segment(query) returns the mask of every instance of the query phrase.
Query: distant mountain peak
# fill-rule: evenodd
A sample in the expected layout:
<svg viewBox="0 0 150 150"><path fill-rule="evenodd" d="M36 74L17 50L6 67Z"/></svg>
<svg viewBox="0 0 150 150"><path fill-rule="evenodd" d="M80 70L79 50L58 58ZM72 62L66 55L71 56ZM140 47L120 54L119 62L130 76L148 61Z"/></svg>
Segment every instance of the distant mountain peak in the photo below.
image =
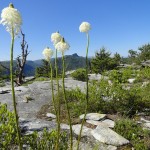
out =
<svg viewBox="0 0 150 150"><path fill-rule="evenodd" d="M73 53L75 54L72 54L73 57L79 57L77 53Z"/></svg>

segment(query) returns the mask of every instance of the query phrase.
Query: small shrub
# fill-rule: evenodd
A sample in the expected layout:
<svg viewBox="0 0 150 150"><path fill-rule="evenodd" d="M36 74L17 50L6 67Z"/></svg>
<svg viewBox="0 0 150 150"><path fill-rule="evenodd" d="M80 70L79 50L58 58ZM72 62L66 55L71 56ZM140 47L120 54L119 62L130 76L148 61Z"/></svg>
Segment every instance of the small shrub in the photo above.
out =
<svg viewBox="0 0 150 150"><path fill-rule="evenodd" d="M84 113L85 109L85 104L86 106L85 99L85 94L81 92L82 91L78 88L73 90L67 91L66 92L67 100L68 100L71 113L72 117L77 117L83 113Z"/></svg>
<svg viewBox="0 0 150 150"><path fill-rule="evenodd" d="M150 147L150 143L146 141L150 141L150 131L146 130L145 131L138 125L137 124L137 123L131 120L126 118L127 119L121 119L117 121L116 122L115 128L114 129L116 132L124 137L129 140L136 150L148 150Z"/></svg>
<svg viewBox="0 0 150 150"><path fill-rule="evenodd" d="M121 70L112 70L109 75L109 79L113 81L115 83L125 83L129 80L127 79L134 77L134 73L135 73L131 67L126 68Z"/></svg>
<svg viewBox="0 0 150 150"><path fill-rule="evenodd" d="M27 147L30 147L31 150L35 150L33 149L40 150L49 150L47 149L51 150L55 149L56 142L57 138L57 131L54 130L50 131L50 132L45 129L44 128L43 134L39 136L40 135L36 132L32 133L34 134L29 135L25 135L23 138L23 143L26 144ZM60 150L64 150L68 149L68 141L67 134L65 132L61 132L60 135L60 141L59 146Z"/></svg>
<svg viewBox="0 0 150 150"><path fill-rule="evenodd" d="M0 148L5 149L12 149L9 147L11 147L16 144L17 138L16 140L17 135L16 137L16 131L15 118L14 113L11 112L7 110L7 105L5 104L0 104Z"/></svg>
<svg viewBox="0 0 150 150"><path fill-rule="evenodd" d="M150 68L142 68L138 73L137 77L136 78L136 82L138 82L149 81L150 79Z"/></svg>
<svg viewBox="0 0 150 150"><path fill-rule="evenodd" d="M78 69L71 74L72 77L77 80L81 81L85 81L86 79L86 70L81 68Z"/></svg>
<svg viewBox="0 0 150 150"><path fill-rule="evenodd" d="M0 79L0 87L1 87L5 86L5 82L4 81Z"/></svg>

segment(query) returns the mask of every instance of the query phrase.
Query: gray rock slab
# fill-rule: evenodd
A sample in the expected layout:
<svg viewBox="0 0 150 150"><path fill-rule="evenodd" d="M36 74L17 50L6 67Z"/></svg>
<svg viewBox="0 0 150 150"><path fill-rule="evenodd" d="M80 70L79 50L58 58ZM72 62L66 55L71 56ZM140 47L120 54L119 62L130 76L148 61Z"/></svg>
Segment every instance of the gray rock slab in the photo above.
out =
<svg viewBox="0 0 150 150"><path fill-rule="evenodd" d="M35 82L27 86L23 87L16 87L15 89L19 91L15 93L17 94L15 95L17 104L17 108L19 116L23 118L36 118L37 113L41 108L44 105L52 102L52 96L50 86L50 82ZM2 103L6 103L8 107L8 108L11 112L13 109L12 99L11 92L10 93L2 94L0 94L0 102ZM25 101L25 96L28 95L29 95L30 99L33 99L26 102Z"/></svg>
<svg viewBox="0 0 150 150"><path fill-rule="evenodd" d="M51 113L47 113L46 115L48 118L52 118L55 119L56 117L57 116Z"/></svg>
<svg viewBox="0 0 150 150"><path fill-rule="evenodd" d="M7 86L3 87L0 87L0 94L9 93L11 92L11 88L9 87L5 87Z"/></svg>
<svg viewBox="0 0 150 150"><path fill-rule="evenodd" d="M15 87L15 92L17 92L19 93L18 94L27 92L29 89L28 87L24 86L18 86L20 87ZM17 94L17 93L16 93L16 94Z"/></svg>
<svg viewBox="0 0 150 150"><path fill-rule="evenodd" d="M91 133L95 138L96 139L101 142L104 143L111 145L118 146L124 145L129 143L129 141L120 135L115 132L109 128L104 126L97 126L96 129L92 130Z"/></svg>
<svg viewBox="0 0 150 150"><path fill-rule="evenodd" d="M22 86L18 86L20 87L14 87L15 93L17 94L21 93L26 92L28 91L28 87ZM11 95L11 90L12 92L11 87L12 86L4 86L6 87L2 87L0 88L0 92L1 94L5 93L10 93ZM4 93L2 93L2 92L3 92Z"/></svg>
<svg viewBox="0 0 150 150"><path fill-rule="evenodd" d="M85 92L86 86L86 82L78 81L79 80L74 80L70 78L65 78L65 88L68 90L70 90L78 88L83 92ZM60 84L62 88L62 80L60 80Z"/></svg>
<svg viewBox="0 0 150 150"><path fill-rule="evenodd" d="M106 76L104 76L100 74L88 74L89 80L99 80L103 79L108 80L108 77Z"/></svg>
<svg viewBox="0 0 150 150"><path fill-rule="evenodd" d="M19 116L23 118L36 118L36 115L39 111L43 105L47 104L51 104L52 102L51 86L51 82L49 81L36 81L31 84L28 84L28 86L23 86L15 87L15 95L17 104L17 108ZM0 102L2 103L6 103L8 107L8 108L11 112L13 109L12 98L11 91L11 87L9 84L8 86L2 87L0 87ZM83 91L84 89L84 85L86 85L87 84L83 82L70 79L65 79L65 86L69 88L67 89L74 89L77 87L82 88ZM54 92L56 93L57 86L55 80L54 83ZM25 97L27 96L25 95L29 95L30 99L33 99L28 101L27 101ZM62 80L59 80L60 84L62 84Z"/></svg>
<svg viewBox="0 0 150 150"><path fill-rule="evenodd" d="M31 77L25 77L25 82L28 81L35 79L35 77L33 76L29 76Z"/></svg>
<svg viewBox="0 0 150 150"><path fill-rule="evenodd" d="M105 118L106 116L106 114L93 113L90 113L86 114L86 115L85 119L89 120L93 120L97 121ZM84 114L83 114L78 117L81 119L85 118L84 117Z"/></svg>
<svg viewBox="0 0 150 150"><path fill-rule="evenodd" d="M109 145L99 142L92 137L84 137L86 138L83 137L80 142L79 145L79 150L117 150L117 147L115 146ZM76 150L77 148L77 140L73 140L73 150Z"/></svg>
<svg viewBox="0 0 150 150"><path fill-rule="evenodd" d="M92 130L92 129L89 128L85 126L83 126L82 131L81 137L85 136L89 136L92 134L90 134ZM79 135L80 134L81 124L75 124L77 125L73 125L72 128L73 132L77 135Z"/></svg>
<svg viewBox="0 0 150 150"><path fill-rule="evenodd" d="M106 119L101 122L104 123L108 125L108 127L113 128L114 128L115 124L115 122L109 119Z"/></svg>
<svg viewBox="0 0 150 150"><path fill-rule="evenodd" d="M140 121L141 119L141 121L146 123L150 123L150 120L147 120L141 117Z"/></svg>
<svg viewBox="0 0 150 150"><path fill-rule="evenodd" d="M144 123L143 126L148 129L150 129L150 122L146 122L148 123Z"/></svg>
<svg viewBox="0 0 150 150"><path fill-rule="evenodd" d="M86 120L87 123L98 126L99 125L106 125L100 121L90 120Z"/></svg>
<svg viewBox="0 0 150 150"><path fill-rule="evenodd" d="M44 128L48 129L49 130L55 129L56 127L56 123L52 121L47 121L39 119L27 119L21 118L19 119L20 123L21 131L25 134L31 134L35 131L40 132L41 130L42 132Z"/></svg>
<svg viewBox="0 0 150 150"><path fill-rule="evenodd" d="M114 128L115 122L111 120L107 119L103 121L87 120L86 121L87 123L98 126L99 125L108 127L113 128Z"/></svg>
<svg viewBox="0 0 150 150"><path fill-rule="evenodd" d="M66 124L60 124L61 129L65 130L69 130L70 128L70 126Z"/></svg>
<svg viewBox="0 0 150 150"><path fill-rule="evenodd" d="M37 94L43 94L44 91L44 93L47 92L51 92L50 89L51 89L51 85L50 81L46 81L40 82L42 81L37 81L33 83L28 85L29 89L32 90L32 93Z"/></svg>

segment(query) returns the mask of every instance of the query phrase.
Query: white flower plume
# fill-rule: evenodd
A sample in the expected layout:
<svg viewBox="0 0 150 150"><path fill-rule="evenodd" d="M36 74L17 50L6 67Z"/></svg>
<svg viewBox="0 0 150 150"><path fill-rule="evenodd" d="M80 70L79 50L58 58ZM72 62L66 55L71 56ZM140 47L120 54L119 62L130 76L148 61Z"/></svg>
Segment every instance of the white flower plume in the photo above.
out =
<svg viewBox="0 0 150 150"><path fill-rule="evenodd" d="M52 33L51 36L51 41L54 45L54 46L59 42L61 41L62 37L59 33L60 32L54 32L56 33Z"/></svg>
<svg viewBox="0 0 150 150"><path fill-rule="evenodd" d="M49 61L53 55L53 50L48 47L44 49L42 54L43 54L46 60Z"/></svg>
<svg viewBox="0 0 150 150"><path fill-rule="evenodd" d="M58 51L63 53L70 48L70 46L67 42L66 43L64 38L63 37L60 42L57 43L55 47Z"/></svg>
<svg viewBox="0 0 150 150"><path fill-rule="evenodd" d="M87 22L82 22L80 26L79 25L79 30L80 32L84 32L89 33L87 32L91 29L91 25Z"/></svg>
<svg viewBox="0 0 150 150"><path fill-rule="evenodd" d="M18 10L13 7L13 4L10 4L9 7L4 8L2 11L1 15L1 19L0 23L5 26L6 26L6 31L7 31L11 34L12 34L12 30L14 30L14 34L17 35L20 31L20 30L22 23L22 19L20 14Z"/></svg>

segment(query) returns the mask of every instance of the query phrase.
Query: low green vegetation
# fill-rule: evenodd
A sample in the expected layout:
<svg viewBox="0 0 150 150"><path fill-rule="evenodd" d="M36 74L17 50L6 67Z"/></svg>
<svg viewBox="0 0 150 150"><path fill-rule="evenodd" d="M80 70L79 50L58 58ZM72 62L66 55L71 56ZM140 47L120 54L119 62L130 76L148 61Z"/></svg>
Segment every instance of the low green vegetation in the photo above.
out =
<svg viewBox="0 0 150 150"><path fill-rule="evenodd" d="M116 124L114 130L121 135L130 141L130 142L134 148L134 149L139 150L149 150L150 146L150 131L145 129L142 129L142 127L138 125L137 124L135 121L131 120L126 118L127 119L121 119L117 121L116 120Z"/></svg>
<svg viewBox="0 0 150 150"><path fill-rule="evenodd" d="M17 140L16 129L15 120L15 116L13 112L8 111L7 106L6 104L0 104L0 150L15 149L17 149ZM54 149L56 142L57 136L57 132L56 130L48 131L45 128L40 135L38 132L35 132L29 135L23 135L22 133L22 144L29 148L31 149L29 150L43 150ZM61 132L60 137L60 149L62 150L66 150L68 147L68 140L67 135L65 132Z"/></svg>
<svg viewBox="0 0 150 150"><path fill-rule="evenodd" d="M71 74L72 77L77 80L82 81L86 81L86 70L82 68L80 68L78 69Z"/></svg>
<svg viewBox="0 0 150 150"><path fill-rule="evenodd" d="M6 86L5 85L5 84L4 80L0 79L0 87Z"/></svg>
<svg viewBox="0 0 150 150"><path fill-rule="evenodd" d="M139 82L150 81L150 68L142 68L141 70L137 72L136 81L137 82Z"/></svg>
<svg viewBox="0 0 150 150"><path fill-rule="evenodd" d="M137 73L137 71L131 67L126 67L128 68L120 69L115 70L117 69L115 69L105 73L103 74L106 75L104 74L108 75L109 79L113 82L120 83L126 83L129 81L127 80L131 78L135 78L135 77Z"/></svg>
<svg viewBox="0 0 150 150"><path fill-rule="evenodd" d="M128 83L127 85L121 84L123 82L116 82L116 80L110 84L108 80L101 79L103 80L98 81L94 81L90 82L89 87L89 101L88 112L95 112L111 114L119 114L130 118L134 118L135 115L139 113L145 113L145 115L149 115L150 109L150 100L149 102L150 96L149 90L150 88L150 83L145 86L142 86L142 84L134 84L129 87ZM86 95L78 88L76 89L67 91L67 98L72 116L73 117L77 117L83 113L84 113L85 103L85 99ZM61 99L62 107L63 107L64 102L61 95L62 94L61 92L59 96L56 96Z"/></svg>

